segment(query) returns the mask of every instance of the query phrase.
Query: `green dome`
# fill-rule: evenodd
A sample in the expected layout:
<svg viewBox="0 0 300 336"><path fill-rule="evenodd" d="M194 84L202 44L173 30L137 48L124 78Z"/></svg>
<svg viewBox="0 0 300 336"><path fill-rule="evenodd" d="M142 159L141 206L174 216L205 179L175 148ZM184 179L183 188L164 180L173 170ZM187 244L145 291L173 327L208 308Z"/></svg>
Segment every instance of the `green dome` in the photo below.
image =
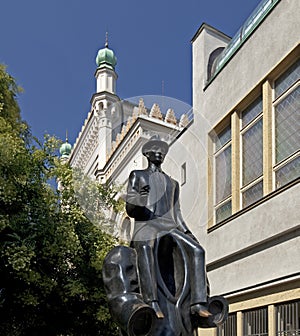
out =
<svg viewBox="0 0 300 336"><path fill-rule="evenodd" d="M117 65L117 59L115 55L114 54L113 50L109 49L107 43L105 47L105 48L99 50L97 55L96 58L96 63L99 68L106 67L111 68L113 71L115 68L116 63Z"/></svg>
<svg viewBox="0 0 300 336"><path fill-rule="evenodd" d="M67 141L61 145L60 149L60 153L62 158L68 158L71 152L72 148L71 144L67 143L69 142Z"/></svg>

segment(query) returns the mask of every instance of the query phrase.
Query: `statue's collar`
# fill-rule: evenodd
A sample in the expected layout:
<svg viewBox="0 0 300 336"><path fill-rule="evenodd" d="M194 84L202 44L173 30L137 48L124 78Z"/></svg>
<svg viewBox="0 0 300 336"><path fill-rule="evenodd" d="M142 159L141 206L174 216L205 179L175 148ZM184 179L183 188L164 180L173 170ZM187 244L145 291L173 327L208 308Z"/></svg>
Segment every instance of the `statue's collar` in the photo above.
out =
<svg viewBox="0 0 300 336"><path fill-rule="evenodd" d="M146 169L148 170L148 171L152 173L157 172L163 173L162 169L161 168L154 165L152 165Z"/></svg>

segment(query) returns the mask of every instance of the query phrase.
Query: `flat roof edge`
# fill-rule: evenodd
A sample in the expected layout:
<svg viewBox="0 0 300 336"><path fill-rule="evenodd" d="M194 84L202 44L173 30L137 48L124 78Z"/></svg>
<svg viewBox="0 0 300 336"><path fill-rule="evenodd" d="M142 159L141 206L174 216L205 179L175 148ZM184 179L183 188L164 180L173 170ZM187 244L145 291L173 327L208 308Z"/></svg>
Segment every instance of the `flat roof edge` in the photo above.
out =
<svg viewBox="0 0 300 336"><path fill-rule="evenodd" d="M232 38L221 31L214 27L204 22L203 22L191 40L191 43L193 43L198 37L202 32L205 29L217 34L218 35L228 40L229 42L231 39Z"/></svg>

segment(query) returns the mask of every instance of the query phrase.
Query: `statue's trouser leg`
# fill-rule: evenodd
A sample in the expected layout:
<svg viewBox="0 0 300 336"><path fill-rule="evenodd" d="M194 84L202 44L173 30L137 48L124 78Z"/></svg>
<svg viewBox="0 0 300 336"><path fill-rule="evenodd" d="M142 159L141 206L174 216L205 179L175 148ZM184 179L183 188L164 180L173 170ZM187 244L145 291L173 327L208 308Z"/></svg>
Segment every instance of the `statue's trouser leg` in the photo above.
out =
<svg viewBox="0 0 300 336"><path fill-rule="evenodd" d="M147 241L138 241L134 242L134 247L137 253L137 261L140 281L141 293L145 302L148 303L158 300L157 291L157 279L154 261L153 251L155 240L151 240Z"/></svg>
<svg viewBox="0 0 300 336"><path fill-rule="evenodd" d="M203 248L194 240L190 237L178 230L173 230L172 233L173 236L178 238L184 245L185 251L187 252L189 264L188 267L188 271L190 275L191 291L191 305L199 303L207 303L207 288L206 275L205 256L205 252Z"/></svg>

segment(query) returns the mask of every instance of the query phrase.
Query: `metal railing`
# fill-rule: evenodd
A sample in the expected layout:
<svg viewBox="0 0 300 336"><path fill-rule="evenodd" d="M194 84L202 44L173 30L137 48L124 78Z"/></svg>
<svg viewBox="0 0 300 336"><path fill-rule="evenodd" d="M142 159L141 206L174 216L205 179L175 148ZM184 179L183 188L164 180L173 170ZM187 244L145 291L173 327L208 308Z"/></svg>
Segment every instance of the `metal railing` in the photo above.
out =
<svg viewBox="0 0 300 336"><path fill-rule="evenodd" d="M282 0L262 0L249 17L243 25L238 31L235 35L230 42L216 59L215 61L214 74L212 74L211 81L223 67L230 59L239 48L242 45L255 29L263 20L277 3Z"/></svg>
<svg viewBox="0 0 300 336"><path fill-rule="evenodd" d="M263 308L257 309L249 311L246 311L243 316L243 336L267 336L268 334L268 311L267 306Z"/></svg>
<svg viewBox="0 0 300 336"><path fill-rule="evenodd" d="M218 327L217 330L217 336L237 336L237 317L236 313L231 313L233 314L229 314L227 319L224 324Z"/></svg>
<svg viewBox="0 0 300 336"><path fill-rule="evenodd" d="M279 336L296 336L300 335L300 301L294 301L296 302L291 302L283 304L276 306L276 334Z"/></svg>

